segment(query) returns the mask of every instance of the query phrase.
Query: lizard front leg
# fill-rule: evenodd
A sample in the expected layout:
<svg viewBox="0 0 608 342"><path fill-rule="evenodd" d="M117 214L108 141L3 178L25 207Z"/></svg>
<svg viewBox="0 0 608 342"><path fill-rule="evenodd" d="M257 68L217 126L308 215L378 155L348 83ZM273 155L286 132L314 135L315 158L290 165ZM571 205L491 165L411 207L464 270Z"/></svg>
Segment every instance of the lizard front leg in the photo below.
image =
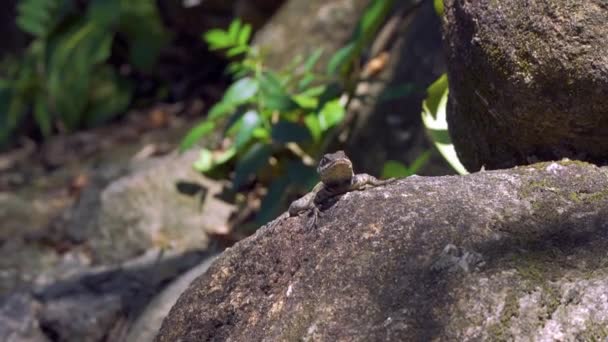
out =
<svg viewBox="0 0 608 342"><path fill-rule="evenodd" d="M311 191L297 200L291 203L288 210L290 216L295 216L304 211L315 208L315 199L317 194L323 187L323 183L318 183Z"/></svg>
<svg viewBox="0 0 608 342"><path fill-rule="evenodd" d="M316 227L317 222L320 212L315 203L316 193L314 190L299 199L293 202L290 206L288 210L288 216L295 216L303 212L310 210L312 215L308 223L308 227L312 228Z"/></svg>
<svg viewBox="0 0 608 342"><path fill-rule="evenodd" d="M384 180L380 180L368 174L363 173L361 174L356 174L353 179L350 190L361 190L367 187L373 187L382 186L393 182L397 180L397 178L391 178Z"/></svg>

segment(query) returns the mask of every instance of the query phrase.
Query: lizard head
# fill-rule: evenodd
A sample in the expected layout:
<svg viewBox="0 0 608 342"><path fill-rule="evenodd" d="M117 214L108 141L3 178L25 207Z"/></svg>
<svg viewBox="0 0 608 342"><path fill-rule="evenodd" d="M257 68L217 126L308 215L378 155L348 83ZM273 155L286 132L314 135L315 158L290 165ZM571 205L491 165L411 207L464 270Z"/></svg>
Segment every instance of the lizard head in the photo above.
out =
<svg viewBox="0 0 608 342"><path fill-rule="evenodd" d="M338 151L334 153L325 154L320 161L317 170L318 173L322 182L327 185L332 185L352 182L353 174L353 170L352 163L343 151Z"/></svg>

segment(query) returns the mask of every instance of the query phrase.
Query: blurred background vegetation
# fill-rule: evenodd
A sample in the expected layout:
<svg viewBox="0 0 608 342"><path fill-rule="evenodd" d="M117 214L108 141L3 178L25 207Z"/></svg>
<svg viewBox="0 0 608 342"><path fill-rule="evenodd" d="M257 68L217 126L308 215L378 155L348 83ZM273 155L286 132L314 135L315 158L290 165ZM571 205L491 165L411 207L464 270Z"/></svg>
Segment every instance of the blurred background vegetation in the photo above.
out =
<svg viewBox="0 0 608 342"><path fill-rule="evenodd" d="M233 191L251 191L253 182L261 182L266 190L255 223L256 227L274 217L295 194L304 192L317 182L314 165L320 156L329 149L341 148L344 143L337 138L353 119L349 115L350 105L363 95L357 90L384 66L384 55L369 55L390 15L418 8L424 1L375 0L369 2L349 40L337 51L327 52L320 48L306 55L299 55L282 68L268 67L264 50L251 42L254 33L283 1L260 1L258 11L234 13L229 2L206 1L208 20L192 24L188 7L200 6L204 1L106 0L10 0L8 16L15 26L5 24L5 31L13 33L0 53L0 150L9 151L26 141L42 144L50 137L69 134L121 120L130 110L149 107L159 103L181 103L199 98L207 105L194 111L189 129L184 132L179 147L181 152L197 147L201 153L193 166L196 170L218 178L231 179ZM417 112L422 112L428 135L455 170L463 172L451 147L445 124L445 102L447 98L447 79L443 76L429 88L429 97ZM404 177L418 172L431 160L432 149L419 151L409 164L387 159L382 168L382 177ZM418 85L406 84L384 92L383 96L393 99L409 94ZM442 13L442 1L429 0L438 16Z"/></svg>

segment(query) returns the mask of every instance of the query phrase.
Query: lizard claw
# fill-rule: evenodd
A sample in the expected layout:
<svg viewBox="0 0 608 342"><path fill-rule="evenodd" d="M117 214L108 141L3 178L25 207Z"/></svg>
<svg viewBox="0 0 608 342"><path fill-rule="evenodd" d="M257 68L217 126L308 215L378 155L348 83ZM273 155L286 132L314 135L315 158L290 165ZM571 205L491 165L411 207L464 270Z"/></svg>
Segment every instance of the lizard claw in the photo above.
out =
<svg viewBox="0 0 608 342"><path fill-rule="evenodd" d="M321 213L319 209L315 207L315 208L312 209L312 216L309 221L308 226L309 229L315 229L317 226L318 219L321 215Z"/></svg>

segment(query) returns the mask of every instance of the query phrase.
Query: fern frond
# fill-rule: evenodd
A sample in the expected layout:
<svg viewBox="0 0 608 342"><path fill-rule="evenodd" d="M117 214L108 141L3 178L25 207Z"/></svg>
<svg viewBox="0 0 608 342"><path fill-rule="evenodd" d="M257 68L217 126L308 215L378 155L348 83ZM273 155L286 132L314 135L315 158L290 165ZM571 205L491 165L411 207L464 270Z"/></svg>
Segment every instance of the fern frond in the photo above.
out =
<svg viewBox="0 0 608 342"><path fill-rule="evenodd" d="M43 38L48 37L55 28L59 22L61 17L61 12L64 11L69 4L69 2L65 0L20 0L20 1L17 7L17 17L16 21L19 28L25 32L29 33L39 38Z"/></svg>

